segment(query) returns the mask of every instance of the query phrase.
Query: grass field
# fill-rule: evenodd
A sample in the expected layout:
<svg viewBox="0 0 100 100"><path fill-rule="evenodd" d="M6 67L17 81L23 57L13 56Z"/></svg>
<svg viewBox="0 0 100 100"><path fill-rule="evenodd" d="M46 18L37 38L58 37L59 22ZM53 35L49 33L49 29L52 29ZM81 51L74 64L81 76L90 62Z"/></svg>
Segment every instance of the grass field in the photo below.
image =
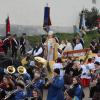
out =
<svg viewBox="0 0 100 100"><path fill-rule="evenodd" d="M89 47L89 45L92 39L95 38L97 40L99 37L100 39L100 34L99 33L95 31L90 31L92 32L88 32L84 37L85 47ZM72 33L68 34L70 33L57 33L55 34L59 39L60 40L70 40L68 41L72 42L72 40L76 34L74 33L70 34ZM41 42L41 39L42 35L36 36L37 35L33 36L28 36L27 38L32 46L34 46L37 42Z"/></svg>

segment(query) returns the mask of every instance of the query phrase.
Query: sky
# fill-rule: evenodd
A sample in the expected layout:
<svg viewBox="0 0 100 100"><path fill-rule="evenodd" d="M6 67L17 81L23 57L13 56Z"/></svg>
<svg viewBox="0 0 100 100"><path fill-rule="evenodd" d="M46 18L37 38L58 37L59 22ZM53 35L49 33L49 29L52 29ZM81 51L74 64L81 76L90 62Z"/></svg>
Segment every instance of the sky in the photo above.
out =
<svg viewBox="0 0 100 100"><path fill-rule="evenodd" d="M92 0L0 0L0 24L5 24L5 20L9 14L11 24L24 25L33 25L38 26L36 25L42 26L43 22L44 12L44 8L47 3L48 3L49 7L50 5L51 11L51 21L53 26L70 26L77 23L77 21L79 18L79 12L85 7L89 9L90 9L92 5L93 7L92 3ZM99 5L97 3L97 5L100 9L100 2L99 1Z"/></svg>

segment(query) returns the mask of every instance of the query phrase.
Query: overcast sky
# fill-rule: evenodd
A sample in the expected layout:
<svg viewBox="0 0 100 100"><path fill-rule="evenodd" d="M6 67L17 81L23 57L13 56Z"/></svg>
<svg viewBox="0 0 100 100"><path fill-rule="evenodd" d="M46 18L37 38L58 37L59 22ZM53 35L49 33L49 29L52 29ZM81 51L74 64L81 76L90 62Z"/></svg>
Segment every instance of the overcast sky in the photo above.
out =
<svg viewBox="0 0 100 100"><path fill-rule="evenodd" d="M78 13L85 7L90 9L92 5L92 0L0 0L0 24L4 24L6 19L8 14L10 17L11 24L28 25L42 25L43 23L44 6L45 6L47 2L51 8L51 21L54 27L55 26L68 26L68 25L70 26L76 22L78 18ZM98 5L97 3L97 5L100 9L100 1ZM98 0L99 2L100 0Z"/></svg>

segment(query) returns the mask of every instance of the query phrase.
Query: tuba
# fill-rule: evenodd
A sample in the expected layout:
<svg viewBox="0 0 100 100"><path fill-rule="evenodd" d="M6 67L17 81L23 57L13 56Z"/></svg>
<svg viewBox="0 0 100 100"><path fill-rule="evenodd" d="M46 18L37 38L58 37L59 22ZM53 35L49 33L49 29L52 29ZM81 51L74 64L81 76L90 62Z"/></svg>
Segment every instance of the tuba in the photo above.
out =
<svg viewBox="0 0 100 100"><path fill-rule="evenodd" d="M7 71L10 75L11 74L15 73L15 67L11 66L9 66L7 67Z"/></svg>
<svg viewBox="0 0 100 100"><path fill-rule="evenodd" d="M45 58L39 57L34 57L35 61L37 61L37 62L42 64L45 65L47 64L47 60L43 59Z"/></svg>
<svg viewBox="0 0 100 100"><path fill-rule="evenodd" d="M19 74L25 74L26 72L26 68L22 66L19 66L17 69L17 70Z"/></svg>

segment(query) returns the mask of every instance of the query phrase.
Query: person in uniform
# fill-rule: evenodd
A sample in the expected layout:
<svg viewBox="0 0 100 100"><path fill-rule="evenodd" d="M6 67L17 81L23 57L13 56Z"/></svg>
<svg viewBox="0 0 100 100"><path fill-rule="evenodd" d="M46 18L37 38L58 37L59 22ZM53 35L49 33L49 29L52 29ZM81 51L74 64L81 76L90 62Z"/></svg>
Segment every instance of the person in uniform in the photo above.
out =
<svg viewBox="0 0 100 100"><path fill-rule="evenodd" d="M11 44L11 34L7 34L7 36L3 41L3 46L2 46L4 50L5 55L9 54L8 53L9 48L10 50Z"/></svg>
<svg viewBox="0 0 100 100"><path fill-rule="evenodd" d="M56 68L55 70L54 68L54 75L53 79L52 79L48 82L48 86L49 84L50 86L48 90L47 100L64 100L64 94L63 89L64 85L64 81L62 77L60 77L60 70Z"/></svg>
<svg viewBox="0 0 100 100"><path fill-rule="evenodd" d="M14 34L11 41L12 51L12 58L13 56L16 60L17 55L18 45L17 36L18 35Z"/></svg>
<svg viewBox="0 0 100 100"><path fill-rule="evenodd" d="M38 43L36 47L33 52L33 55L36 56L43 57L44 55L44 50L43 45Z"/></svg>
<svg viewBox="0 0 100 100"><path fill-rule="evenodd" d="M24 88L25 90L25 85L23 81L18 81L17 84L17 89L14 95L15 95L15 98L12 100L24 100L26 95L25 92Z"/></svg>
<svg viewBox="0 0 100 100"><path fill-rule="evenodd" d="M25 36L26 38L26 33L23 33L21 38L20 39L20 51L21 55L24 55L26 51L25 48L26 43Z"/></svg>

